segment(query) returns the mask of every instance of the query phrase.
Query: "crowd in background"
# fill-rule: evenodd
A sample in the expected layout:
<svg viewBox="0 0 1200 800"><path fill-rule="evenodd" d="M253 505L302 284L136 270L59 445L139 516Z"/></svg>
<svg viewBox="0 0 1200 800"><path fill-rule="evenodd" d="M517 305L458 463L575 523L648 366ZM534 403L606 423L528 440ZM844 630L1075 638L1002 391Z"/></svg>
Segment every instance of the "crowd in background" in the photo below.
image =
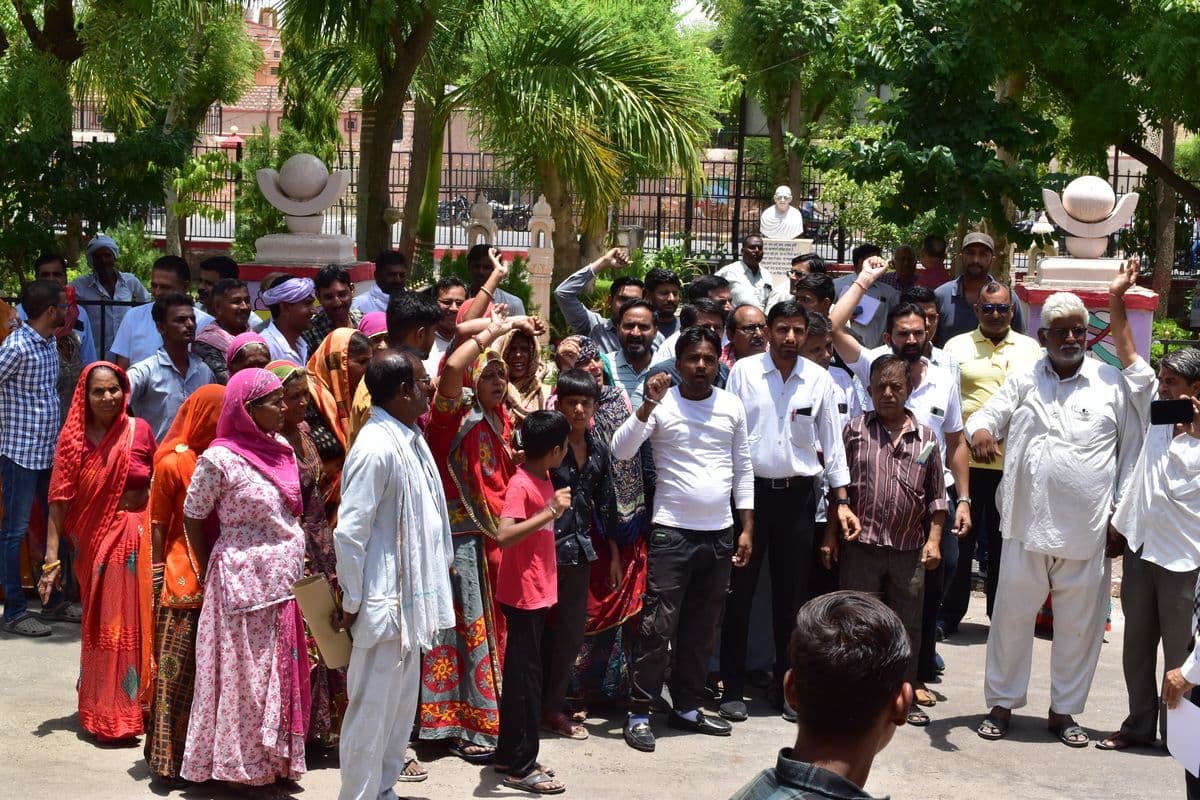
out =
<svg viewBox="0 0 1200 800"><path fill-rule="evenodd" d="M1123 304L1139 268L1131 259L1109 286L1110 331L1118 364L1088 358L1091 313L1076 294L1047 297L1030 331L1013 288L994 279L992 238L969 232L959 246L960 276L951 277L944 238L895 249L890 265L871 244L855 249L853 272L836 279L815 253L794 259L786 290L762 271L763 238L746 236L739 260L687 284L667 269L612 280L605 314L583 302L598 276L629 264L617 248L563 280L553 295L570 331L544 356L545 324L500 287L509 267L484 244L467 252L470 285L452 276L411 292L405 257L389 250L376 259L373 288L358 295L346 269L330 264L310 279L279 273L262 279L255 304L234 260L218 256L200 263L194 283L186 260L166 255L154 262L149 289L120 268L118 244L100 235L87 245L88 272L68 285L65 260L46 254L0 333L0 427L6 632L32 637L51 636L50 621L81 624L80 725L100 743L143 737L152 780L172 789L213 779L287 797L306 770L306 747L339 748L344 798L394 797L393 784L427 779L409 739L441 742L459 759L493 766L506 785L538 794L562 793L566 783L537 757L540 731L586 740L589 716L608 706L626 711L623 738L632 749L655 751L654 712L676 729L723 738L750 715L751 672L766 671L766 701L800 728L796 744L737 797L855 796L896 725L927 725L943 663L936 644L959 631L979 561L989 617L981 738L1005 738L1030 682L1035 617L1054 627L1047 727L1067 747L1091 743L1075 719L1085 708L1108 618L1111 557L1124 556L1126 722L1096 746L1110 751L1151 744L1166 731L1165 709L1200 682L1194 638L1200 567L1200 417L1156 422L1152 400L1176 400L1200 410L1200 350L1175 350L1153 371L1136 349ZM354 637L349 668L328 668L292 591L304 577L324 579L339 600L332 624ZM869 757L837 775L810 765L829 746ZM35 615L22 591L23 553L31 553L42 610ZM760 579L770 581L768 616L752 613ZM771 631L766 653L754 653L757 630Z"/></svg>

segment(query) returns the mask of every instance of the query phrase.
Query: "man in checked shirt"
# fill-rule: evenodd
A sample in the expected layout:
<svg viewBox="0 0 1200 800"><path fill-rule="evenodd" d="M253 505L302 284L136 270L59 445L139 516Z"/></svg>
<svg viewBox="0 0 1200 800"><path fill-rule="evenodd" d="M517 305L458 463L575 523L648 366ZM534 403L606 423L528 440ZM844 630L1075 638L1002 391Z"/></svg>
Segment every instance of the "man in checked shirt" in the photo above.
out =
<svg viewBox="0 0 1200 800"><path fill-rule="evenodd" d="M846 535L841 543L833 529L827 529L821 550L825 568L830 569L834 560L840 560L840 588L875 594L900 617L910 640L912 652L905 679L915 685L917 676L917 649L921 640L921 623L926 570L936 569L941 559L940 542L948 508L942 462L937 440L931 429L917 421L904 405L912 388L908 362L898 355L883 355L871 363L870 392L874 410L850 421L843 432L850 477L847 499L837 502L849 504L861 523L861 533ZM930 717L913 702L906 717L909 724L927 726Z"/></svg>

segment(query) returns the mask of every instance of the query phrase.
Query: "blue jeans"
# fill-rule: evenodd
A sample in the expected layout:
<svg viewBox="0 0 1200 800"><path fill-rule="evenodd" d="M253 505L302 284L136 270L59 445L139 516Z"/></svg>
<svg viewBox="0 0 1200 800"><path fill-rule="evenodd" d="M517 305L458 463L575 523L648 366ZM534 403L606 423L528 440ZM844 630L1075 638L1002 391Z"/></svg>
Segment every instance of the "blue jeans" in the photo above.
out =
<svg viewBox="0 0 1200 800"><path fill-rule="evenodd" d="M51 469L38 470L25 468L5 456L0 456L0 489L3 493L4 518L0 530L0 540L3 544L3 555L1 579L5 596L3 619L7 622L15 620L27 611L27 604L21 586L21 567L20 548L27 531L33 503L36 499L45 509ZM46 607L51 608L61 603L63 598L61 591L54 590Z"/></svg>

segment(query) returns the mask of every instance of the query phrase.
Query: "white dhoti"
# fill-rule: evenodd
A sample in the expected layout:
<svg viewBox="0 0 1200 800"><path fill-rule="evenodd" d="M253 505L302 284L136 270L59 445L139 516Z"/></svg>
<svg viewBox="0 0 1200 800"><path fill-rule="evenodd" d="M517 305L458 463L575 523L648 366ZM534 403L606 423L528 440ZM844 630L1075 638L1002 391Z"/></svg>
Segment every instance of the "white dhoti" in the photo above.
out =
<svg viewBox="0 0 1200 800"><path fill-rule="evenodd" d="M354 646L347 674L348 705L342 725L339 749L341 780L340 800L375 800L395 797L393 789L405 765L406 753L418 702L421 658L419 651L402 660L400 639L390 639L365 648Z"/></svg>
<svg viewBox="0 0 1200 800"><path fill-rule="evenodd" d="M1007 539L1003 547L996 598L987 645L984 687L987 706L1013 709L1025 706L1031 670L1035 619L1048 593L1052 599L1054 633L1051 649L1051 712L1070 716L1083 711L1098 662L1108 608L1111 563L1102 551L1087 560L1067 559L1025 549L1023 541Z"/></svg>

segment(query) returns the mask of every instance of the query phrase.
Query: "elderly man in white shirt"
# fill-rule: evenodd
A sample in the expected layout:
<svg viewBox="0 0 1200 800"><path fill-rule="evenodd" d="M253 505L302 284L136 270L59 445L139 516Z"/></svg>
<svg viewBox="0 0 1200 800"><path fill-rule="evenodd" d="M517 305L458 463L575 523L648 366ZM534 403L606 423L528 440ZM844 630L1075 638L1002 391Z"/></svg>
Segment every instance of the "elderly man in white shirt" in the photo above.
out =
<svg viewBox="0 0 1200 800"><path fill-rule="evenodd" d="M415 423L429 408L430 381L418 355L404 352L384 354L368 365L365 378L373 403L369 418L348 455L343 472L341 512L334 535L339 583L343 596L339 625L353 632L353 648L347 675L348 705L340 736L341 800L369 800L393 797L396 780L420 780L427 774L405 756L419 698L422 651L430 650L436 632L455 625L449 573L453 558L446 503L436 463Z"/></svg>
<svg viewBox="0 0 1200 800"><path fill-rule="evenodd" d="M735 362L725 386L728 392L739 398L745 408L754 476L756 530L759 536L748 567L732 574L722 629L721 666L724 693L719 712L723 718L738 722L748 717L743 695L751 607L764 558L769 554L772 616L775 649L774 684L769 695L782 706L782 683L789 666L788 645L798 610L808 594L808 577L814 543L817 502L823 470L836 498L837 515L848 536L859 525L848 504L846 488L849 478L835 387L827 370L800 356L807 337L808 314L796 301L787 300L775 305L767 315L769 351Z"/></svg>
<svg viewBox="0 0 1200 800"><path fill-rule="evenodd" d="M1055 612L1055 633L1051 650L1051 698L1047 725L1063 744L1086 748L1090 738L1072 717L1083 712L1099 657L1108 606L1110 563L1105 551L1111 511L1138 453L1142 429L1120 370L1086 356L1089 312L1077 295L1061 291L1045 299L1037 337L1047 352L1032 368L1011 374L983 407L968 418L966 427L976 461L987 464L996 456L998 440L1005 441L1005 470L999 493L1003 546L999 581L987 646L984 692L990 711L976 731L983 739L1001 739L1007 734L1013 709L1025 705L1032 660L1033 619L1049 591Z"/></svg>
<svg viewBox="0 0 1200 800"><path fill-rule="evenodd" d="M1194 413L1189 423L1150 424L1128 483L1113 517L1112 527L1125 538L1121 598L1125 620L1122 656L1129 711L1118 732L1097 743L1100 749L1119 750L1134 745L1153 745L1158 729L1165 741L1167 734L1166 708L1160 705L1157 656L1161 641L1165 672L1178 668L1187 657L1194 590L1200 571L1200 414ZM1171 352L1161 360L1158 376L1137 353L1126 318L1124 293L1135 284L1139 263L1133 258L1110 285L1110 322L1117 353L1128 379L1131 397L1144 425L1154 393L1162 400L1180 400L1200 411L1200 350L1190 347Z"/></svg>
<svg viewBox="0 0 1200 800"><path fill-rule="evenodd" d="M741 259L724 266L715 273L729 282L731 304L735 307L747 304L754 305L765 313L777 302L786 298L786 294L775 289L769 277L760 267L764 252L763 236L753 232L744 238L742 246Z"/></svg>

